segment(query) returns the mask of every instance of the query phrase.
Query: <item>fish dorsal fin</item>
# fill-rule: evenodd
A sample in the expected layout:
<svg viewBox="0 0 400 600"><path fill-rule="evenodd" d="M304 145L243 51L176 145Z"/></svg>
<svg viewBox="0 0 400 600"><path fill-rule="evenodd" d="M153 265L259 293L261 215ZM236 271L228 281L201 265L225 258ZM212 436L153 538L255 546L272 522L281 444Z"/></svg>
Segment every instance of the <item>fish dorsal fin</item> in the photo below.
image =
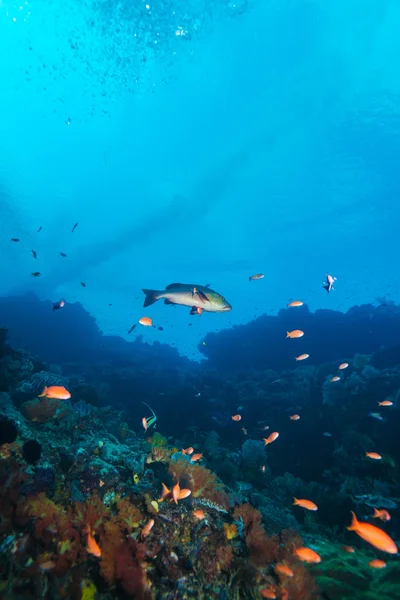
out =
<svg viewBox="0 0 400 600"><path fill-rule="evenodd" d="M185 285L181 283L172 283L167 286L166 287L167 290L173 287Z"/></svg>

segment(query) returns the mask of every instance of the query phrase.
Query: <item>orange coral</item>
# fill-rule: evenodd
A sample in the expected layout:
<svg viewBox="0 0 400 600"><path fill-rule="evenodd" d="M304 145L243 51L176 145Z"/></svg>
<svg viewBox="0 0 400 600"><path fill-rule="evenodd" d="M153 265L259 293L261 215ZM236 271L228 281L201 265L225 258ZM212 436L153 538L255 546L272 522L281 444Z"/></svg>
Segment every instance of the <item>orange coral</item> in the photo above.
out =
<svg viewBox="0 0 400 600"><path fill-rule="evenodd" d="M130 533L139 526L140 522L143 518L141 511L134 505L126 499L122 498L117 502L118 514L118 522L122 530L126 529Z"/></svg>
<svg viewBox="0 0 400 600"><path fill-rule="evenodd" d="M34 400L26 402L21 406L21 411L28 420L40 423L42 423L54 417L62 419L68 414L69 410L67 406L58 400L44 397L40 399L38 398Z"/></svg>
<svg viewBox="0 0 400 600"><path fill-rule="evenodd" d="M227 570L229 569L233 559L233 550L231 546L219 546L216 551L216 556L218 567L222 570Z"/></svg>
<svg viewBox="0 0 400 600"><path fill-rule="evenodd" d="M272 537L267 535L262 525L262 518L261 513L249 504L244 504L235 508L234 515L235 520L242 520L244 525L245 537L246 544L249 550L250 558L255 565L260 566L269 564L278 559L279 551L279 541L277 537Z"/></svg>
<svg viewBox="0 0 400 600"><path fill-rule="evenodd" d="M185 487L191 488L193 498L199 498L209 500L226 509L229 505L229 500L227 495L224 490L224 486L218 480L216 475L206 468L200 465L191 463L184 459L180 459L170 463L169 472L173 477L175 481L185 481Z"/></svg>

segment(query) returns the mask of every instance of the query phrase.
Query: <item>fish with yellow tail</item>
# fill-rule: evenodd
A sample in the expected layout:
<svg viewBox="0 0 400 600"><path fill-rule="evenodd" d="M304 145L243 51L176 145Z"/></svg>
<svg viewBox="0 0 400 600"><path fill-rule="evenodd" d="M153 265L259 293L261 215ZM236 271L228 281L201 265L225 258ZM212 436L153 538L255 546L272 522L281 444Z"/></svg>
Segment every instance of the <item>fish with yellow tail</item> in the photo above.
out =
<svg viewBox="0 0 400 600"><path fill-rule="evenodd" d="M166 305L179 305L191 308L191 314L200 314L203 312L213 312L217 313L230 311L232 307L230 304L222 295L208 287L196 284L171 283L163 290L142 289L145 295L144 308L163 298Z"/></svg>

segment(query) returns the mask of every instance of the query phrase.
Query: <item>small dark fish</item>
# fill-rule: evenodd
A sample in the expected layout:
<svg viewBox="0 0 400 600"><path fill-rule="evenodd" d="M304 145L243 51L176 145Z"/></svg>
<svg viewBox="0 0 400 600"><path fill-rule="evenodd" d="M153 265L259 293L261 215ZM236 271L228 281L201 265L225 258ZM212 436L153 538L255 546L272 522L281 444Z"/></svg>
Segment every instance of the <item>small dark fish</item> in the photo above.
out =
<svg viewBox="0 0 400 600"><path fill-rule="evenodd" d="M211 284L207 284L203 287L210 288L211 286Z"/></svg>
<svg viewBox="0 0 400 600"><path fill-rule="evenodd" d="M76 222L73 227L72 230L72 234L74 232L78 225L78 222Z"/></svg>
<svg viewBox="0 0 400 600"><path fill-rule="evenodd" d="M42 274L39 272L32 272L32 276L37 277L38 277Z"/></svg>
<svg viewBox="0 0 400 600"><path fill-rule="evenodd" d="M113 305L111 303L107 305L110 307Z"/></svg>
<svg viewBox="0 0 400 600"><path fill-rule="evenodd" d="M128 334L132 333L132 331L136 328L136 324L132 325L128 332Z"/></svg>
<svg viewBox="0 0 400 600"><path fill-rule="evenodd" d="M32 254L34 259L37 259L37 252L33 250L32 249Z"/></svg>
<svg viewBox="0 0 400 600"><path fill-rule="evenodd" d="M80 282L82 287L86 287L86 284L84 282Z"/></svg>
<svg viewBox="0 0 400 600"><path fill-rule="evenodd" d="M37 231L38 234L42 229L42 226L41 225Z"/></svg>
<svg viewBox="0 0 400 600"><path fill-rule="evenodd" d="M65 253L61 252L60 251L60 255L63 257L67 257L67 255Z"/></svg>
<svg viewBox="0 0 400 600"><path fill-rule="evenodd" d="M163 331L164 328L161 326L160 325L157 329L160 331Z"/></svg>
<svg viewBox="0 0 400 600"><path fill-rule="evenodd" d="M11 241L14 242L18 242L21 240L18 238L11 238Z"/></svg>
<svg viewBox="0 0 400 600"><path fill-rule="evenodd" d="M63 300L61 300L58 302L53 303L53 311L56 310L58 310L64 307L65 303L65 301Z"/></svg>

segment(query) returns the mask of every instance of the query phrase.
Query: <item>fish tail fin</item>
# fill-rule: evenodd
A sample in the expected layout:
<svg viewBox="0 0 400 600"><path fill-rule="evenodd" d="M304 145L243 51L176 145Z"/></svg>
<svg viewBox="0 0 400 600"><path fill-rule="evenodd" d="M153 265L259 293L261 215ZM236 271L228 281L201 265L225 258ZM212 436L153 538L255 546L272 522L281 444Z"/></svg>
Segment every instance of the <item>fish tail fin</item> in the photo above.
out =
<svg viewBox="0 0 400 600"><path fill-rule="evenodd" d="M374 510L374 514L373 517L377 517L379 516L379 512L376 508L372 509Z"/></svg>
<svg viewBox="0 0 400 600"><path fill-rule="evenodd" d="M144 305L142 306L146 307L151 305L161 298L160 297L161 292L156 290L146 289L142 290L146 297L145 296Z"/></svg>
<svg viewBox="0 0 400 600"><path fill-rule="evenodd" d="M290 336L290 332L287 332L286 338L289 338Z"/></svg>
<svg viewBox="0 0 400 600"><path fill-rule="evenodd" d="M41 394L38 394L38 397L42 397L46 395L47 389L46 385L44 388L44 389Z"/></svg>
<svg viewBox="0 0 400 600"><path fill-rule="evenodd" d="M352 516L352 520L351 524L346 528L350 531L353 531L357 529L358 521L356 516L354 512L352 510L351 512Z"/></svg>
<svg viewBox="0 0 400 600"><path fill-rule="evenodd" d="M298 505L299 500L295 497L294 496L294 500L293 505Z"/></svg>

